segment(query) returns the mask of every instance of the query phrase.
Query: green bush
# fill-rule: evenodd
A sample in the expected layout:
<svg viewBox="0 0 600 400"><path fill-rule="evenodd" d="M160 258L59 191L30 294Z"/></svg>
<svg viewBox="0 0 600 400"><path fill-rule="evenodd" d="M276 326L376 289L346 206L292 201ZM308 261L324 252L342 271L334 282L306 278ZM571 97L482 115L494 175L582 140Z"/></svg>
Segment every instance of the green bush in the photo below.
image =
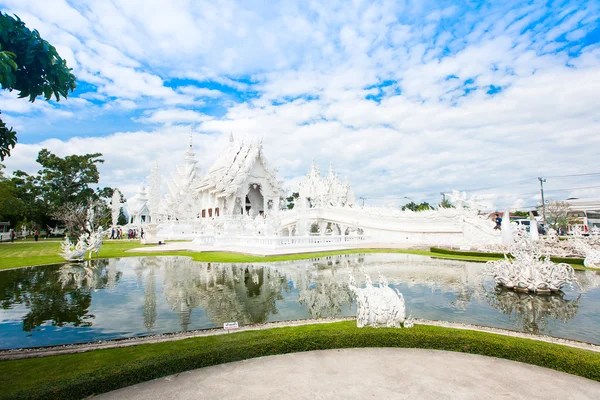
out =
<svg viewBox="0 0 600 400"><path fill-rule="evenodd" d="M504 258L504 253L489 253L485 252L467 251L453 250L435 247L431 247L430 251L434 253L445 254L449 255L466 256L486 257L493 258Z"/></svg>
<svg viewBox="0 0 600 400"><path fill-rule="evenodd" d="M504 253L491 253L483 252L467 251L453 250L434 247L431 247L430 251L434 253L451 255L464 256L475 256L479 257L500 258L504 258ZM560 257L550 257L551 261L558 263L563 263L579 265L583 265L584 259L582 258L568 257L570 258ZM508 258L512 258L511 254L507 254Z"/></svg>

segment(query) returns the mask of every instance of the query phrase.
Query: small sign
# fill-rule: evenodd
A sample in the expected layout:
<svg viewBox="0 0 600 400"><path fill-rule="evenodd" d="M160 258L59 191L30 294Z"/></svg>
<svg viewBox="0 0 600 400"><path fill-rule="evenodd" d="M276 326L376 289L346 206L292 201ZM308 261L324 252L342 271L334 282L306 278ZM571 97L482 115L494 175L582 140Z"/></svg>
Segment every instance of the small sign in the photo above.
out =
<svg viewBox="0 0 600 400"><path fill-rule="evenodd" d="M228 322L223 324L223 329L228 330L237 329L239 328L238 323L239 322Z"/></svg>
<svg viewBox="0 0 600 400"><path fill-rule="evenodd" d="M471 248L472 247L468 246L462 245L464 246L460 246L460 250L467 251L471 250Z"/></svg>

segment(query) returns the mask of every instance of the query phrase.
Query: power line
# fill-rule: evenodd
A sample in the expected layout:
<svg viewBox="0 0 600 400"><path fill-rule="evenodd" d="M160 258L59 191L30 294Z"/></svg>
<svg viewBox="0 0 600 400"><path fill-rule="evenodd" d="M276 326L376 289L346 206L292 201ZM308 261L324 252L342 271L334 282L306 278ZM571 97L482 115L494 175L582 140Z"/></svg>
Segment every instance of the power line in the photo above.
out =
<svg viewBox="0 0 600 400"><path fill-rule="evenodd" d="M572 177L587 176L591 176L600 175L600 173L589 173L585 174L576 174L566 175L550 176L546 176L546 178L557 178Z"/></svg>
<svg viewBox="0 0 600 400"><path fill-rule="evenodd" d="M600 185L596 185L594 186L590 186L573 188L555 189L545 190L549 192L559 191L579 190L595 188L600 188Z"/></svg>

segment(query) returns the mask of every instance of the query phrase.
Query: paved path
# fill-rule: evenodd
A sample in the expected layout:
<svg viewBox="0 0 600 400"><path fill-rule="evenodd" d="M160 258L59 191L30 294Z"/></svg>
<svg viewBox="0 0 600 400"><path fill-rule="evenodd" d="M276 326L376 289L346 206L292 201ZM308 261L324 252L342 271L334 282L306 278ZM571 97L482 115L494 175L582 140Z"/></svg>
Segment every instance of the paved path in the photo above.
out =
<svg viewBox="0 0 600 400"><path fill-rule="evenodd" d="M317 351L259 358L195 370L159 379L108 393L93 399L246 399L311 399L497 399L595 399L600 399L600 383L548 369L490 357L442 351L413 349L376 348L372 349L352 349Z"/></svg>

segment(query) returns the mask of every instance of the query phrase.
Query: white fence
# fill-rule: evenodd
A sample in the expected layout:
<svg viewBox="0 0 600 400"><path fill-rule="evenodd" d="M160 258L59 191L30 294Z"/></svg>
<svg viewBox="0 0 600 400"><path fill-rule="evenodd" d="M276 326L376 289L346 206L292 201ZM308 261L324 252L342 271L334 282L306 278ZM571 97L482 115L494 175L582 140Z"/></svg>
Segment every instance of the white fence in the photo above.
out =
<svg viewBox="0 0 600 400"><path fill-rule="evenodd" d="M233 246L256 247L268 248L293 247L325 247L329 245L350 244L367 242L370 238L366 236L351 236L329 235L323 236L274 236L270 237L258 236L215 236L211 243L209 237L199 237L193 241L204 244L213 244L216 246Z"/></svg>

